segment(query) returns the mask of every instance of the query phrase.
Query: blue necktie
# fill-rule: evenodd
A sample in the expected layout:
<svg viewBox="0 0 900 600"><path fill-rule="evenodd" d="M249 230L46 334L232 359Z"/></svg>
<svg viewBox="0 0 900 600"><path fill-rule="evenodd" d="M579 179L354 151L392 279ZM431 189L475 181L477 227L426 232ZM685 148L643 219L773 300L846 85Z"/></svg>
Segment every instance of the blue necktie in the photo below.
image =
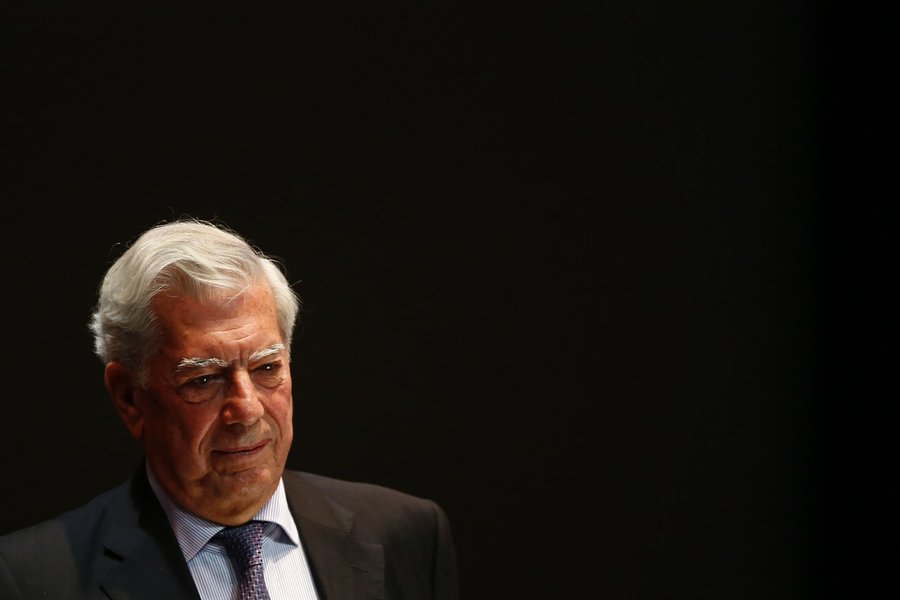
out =
<svg viewBox="0 0 900 600"><path fill-rule="evenodd" d="M257 521L251 521L243 525L234 527L227 527L218 534L222 539L237 576L241 600L271 600L265 586L262 553L262 535L264 523Z"/></svg>

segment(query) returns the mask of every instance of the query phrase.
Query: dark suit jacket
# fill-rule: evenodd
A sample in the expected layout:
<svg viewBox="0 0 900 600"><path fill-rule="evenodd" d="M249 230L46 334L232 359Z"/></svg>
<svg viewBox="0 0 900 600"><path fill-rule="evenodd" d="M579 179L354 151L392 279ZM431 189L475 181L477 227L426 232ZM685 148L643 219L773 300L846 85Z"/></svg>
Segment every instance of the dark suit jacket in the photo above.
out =
<svg viewBox="0 0 900 600"><path fill-rule="evenodd" d="M283 477L288 500L322 600L404 599L455 600L457 596L457 577L454 547L445 513L434 502L375 485L348 482L287 470ZM0 600L67 599L158 600L200 599L166 516L153 493L141 468L127 483L100 496L85 505L46 522L0 537Z"/></svg>

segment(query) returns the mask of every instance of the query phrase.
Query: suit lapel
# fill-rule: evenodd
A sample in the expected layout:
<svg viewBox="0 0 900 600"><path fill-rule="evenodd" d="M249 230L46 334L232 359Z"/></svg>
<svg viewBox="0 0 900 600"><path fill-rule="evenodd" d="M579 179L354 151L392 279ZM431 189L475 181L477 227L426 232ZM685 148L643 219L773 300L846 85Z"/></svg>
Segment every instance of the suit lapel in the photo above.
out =
<svg viewBox="0 0 900 600"><path fill-rule="evenodd" d="M116 511L109 521L102 539L107 556L118 559L119 563L100 580L100 586L112 600L200 599L193 580L164 512L158 503L150 488L143 470L133 478L128 501L121 511Z"/></svg>
<svg viewBox="0 0 900 600"><path fill-rule="evenodd" d="M357 540L352 534L353 514L334 503L300 474L295 472L285 472L284 479L287 498L294 518L299 530L302 543L316 582L321 600L344 600L383 599L385 594L383 547L379 544Z"/></svg>
<svg viewBox="0 0 900 600"><path fill-rule="evenodd" d="M199 595L183 559L180 555L173 557L162 552L154 542L146 542L141 544L125 557L120 565L100 581L100 586L112 600L130 600L189 599L199 600Z"/></svg>

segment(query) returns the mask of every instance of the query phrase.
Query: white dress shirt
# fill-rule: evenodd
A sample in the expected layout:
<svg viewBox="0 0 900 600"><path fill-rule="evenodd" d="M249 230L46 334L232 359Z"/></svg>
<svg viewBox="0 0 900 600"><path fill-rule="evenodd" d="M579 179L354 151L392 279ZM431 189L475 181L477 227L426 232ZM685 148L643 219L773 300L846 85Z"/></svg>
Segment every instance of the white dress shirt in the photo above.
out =
<svg viewBox="0 0 900 600"><path fill-rule="evenodd" d="M148 468L147 473L150 484L168 517L201 598L205 600L240 600L236 576L223 545L213 538L224 526L194 515L175 503L161 487ZM263 541L264 578L271 600L318 600L310 569L303 549L298 530L288 508L283 482L279 481L277 491L252 519L266 522Z"/></svg>

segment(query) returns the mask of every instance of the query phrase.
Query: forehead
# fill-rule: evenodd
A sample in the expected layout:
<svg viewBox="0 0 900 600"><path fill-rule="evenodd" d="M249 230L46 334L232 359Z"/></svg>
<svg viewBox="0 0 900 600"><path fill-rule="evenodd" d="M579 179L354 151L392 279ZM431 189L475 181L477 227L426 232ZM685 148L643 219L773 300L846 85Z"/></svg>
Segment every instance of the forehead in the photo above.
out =
<svg viewBox="0 0 900 600"><path fill-rule="evenodd" d="M215 352L209 356L219 356L222 349L239 349L242 354L259 351L283 341L280 333L273 294L267 285L257 285L245 289L240 295L226 294L210 299L202 299L162 294L155 299L153 307L161 333L162 350L166 355L179 354L183 357L190 356L200 356L199 351Z"/></svg>

